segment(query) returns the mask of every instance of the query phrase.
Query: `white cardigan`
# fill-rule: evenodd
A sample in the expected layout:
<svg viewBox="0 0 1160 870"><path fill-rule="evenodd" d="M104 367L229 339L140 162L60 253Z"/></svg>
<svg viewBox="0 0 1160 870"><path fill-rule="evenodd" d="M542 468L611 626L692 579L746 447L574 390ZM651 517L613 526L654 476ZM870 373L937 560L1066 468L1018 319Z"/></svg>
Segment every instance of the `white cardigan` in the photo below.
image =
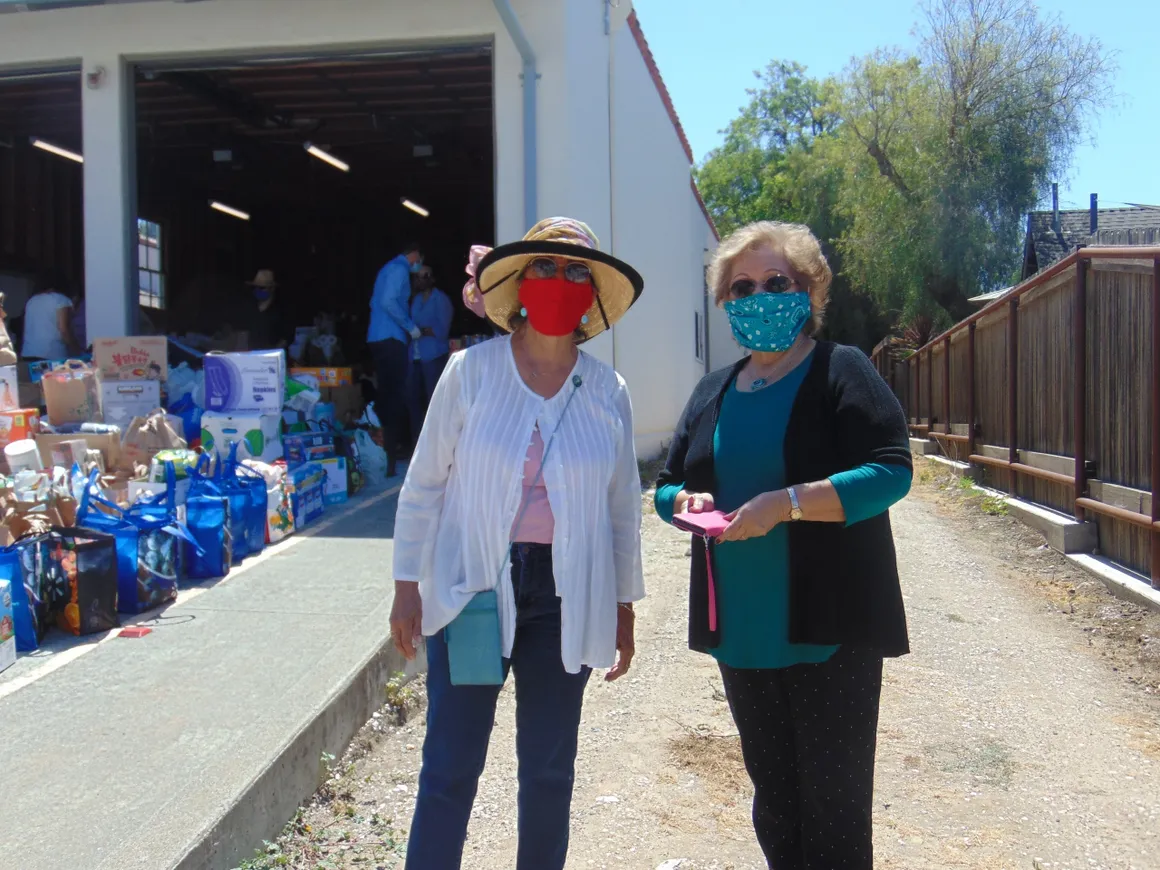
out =
<svg viewBox="0 0 1160 870"><path fill-rule="evenodd" d="M451 623L475 592L497 588L504 656L510 657L515 635L515 602L510 580L510 531L522 498L524 461L536 425L546 443L556 433L542 473L554 519L553 569L562 611L562 661L568 673L577 673L583 665L602 669L614 664L617 604L644 598L640 545L641 495L629 394L624 380L609 366L581 352L572 375L555 397L545 400L526 386L516 368L509 336L488 341L452 355L438 383L399 498L394 535L394 579L419 582L423 608L423 635L431 636ZM572 392L576 392L557 432L560 416Z"/></svg>

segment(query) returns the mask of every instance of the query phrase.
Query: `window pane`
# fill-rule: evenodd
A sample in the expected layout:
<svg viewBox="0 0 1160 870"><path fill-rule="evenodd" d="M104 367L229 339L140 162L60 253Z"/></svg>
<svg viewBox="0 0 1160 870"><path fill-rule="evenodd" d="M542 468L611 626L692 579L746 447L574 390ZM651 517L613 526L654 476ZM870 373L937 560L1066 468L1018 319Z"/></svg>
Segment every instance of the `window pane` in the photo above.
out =
<svg viewBox="0 0 1160 870"><path fill-rule="evenodd" d="M139 256L139 268L148 268L148 251L149 249L147 245L139 242L138 248Z"/></svg>
<svg viewBox="0 0 1160 870"><path fill-rule="evenodd" d="M140 269L139 272L139 289L144 292L149 292L151 288L151 273L144 269Z"/></svg>
<svg viewBox="0 0 1160 870"><path fill-rule="evenodd" d="M161 271L161 253L159 248L150 246L148 248L148 259L147 268L157 272Z"/></svg>
<svg viewBox="0 0 1160 870"><path fill-rule="evenodd" d="M143 291L139 293L139 305L147 307L151 305L151 297L145 292Z"/></svg>

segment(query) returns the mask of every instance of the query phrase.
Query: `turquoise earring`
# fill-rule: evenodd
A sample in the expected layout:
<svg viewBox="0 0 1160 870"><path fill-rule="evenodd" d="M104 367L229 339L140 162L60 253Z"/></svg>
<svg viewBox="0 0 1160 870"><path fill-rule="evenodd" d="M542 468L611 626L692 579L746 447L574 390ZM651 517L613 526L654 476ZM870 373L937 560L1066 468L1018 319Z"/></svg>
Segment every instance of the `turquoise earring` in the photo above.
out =
<svg viewBox="0 0 1160 870"><path fill-rule="evenodd" d="M582 316L581 321L580 321L582 325L586 325L589 321L588 315L586 314Z"/></svg>
<svg viewBox="0 0 1160 870"><path fill-rule="evenodd" d="M520 315L523 317L527 318L527 310L525 307L521 307L520 311Z"/></svg>

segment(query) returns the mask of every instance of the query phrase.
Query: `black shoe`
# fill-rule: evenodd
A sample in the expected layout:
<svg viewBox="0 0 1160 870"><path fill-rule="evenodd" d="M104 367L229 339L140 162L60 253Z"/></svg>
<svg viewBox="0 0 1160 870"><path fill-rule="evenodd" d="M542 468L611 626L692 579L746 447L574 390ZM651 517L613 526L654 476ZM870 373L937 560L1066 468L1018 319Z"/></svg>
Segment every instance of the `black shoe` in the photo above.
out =
<svg viewBox="0 0 1160 870"><path fill-rule="evenodd" d="M397 461L391 458L388 462L387 473L386 471L387 478L394 478L397 474Z"/></svg>

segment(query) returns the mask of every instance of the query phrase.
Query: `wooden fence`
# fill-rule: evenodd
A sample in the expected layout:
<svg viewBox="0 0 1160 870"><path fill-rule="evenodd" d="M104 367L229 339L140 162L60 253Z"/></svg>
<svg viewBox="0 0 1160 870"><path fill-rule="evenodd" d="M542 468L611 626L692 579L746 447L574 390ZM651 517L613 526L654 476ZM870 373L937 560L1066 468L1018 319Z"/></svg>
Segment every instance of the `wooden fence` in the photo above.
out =
<svg viewBox="0 0 1160 870"><path fill-rule="evenodd" d="M1100 551L1112 560L1150 577L1154 588L1160 585L1160 420L1160 247L1096 247L1079 249L901 360L889 339L874 350L873 361L905 406L913 432L935 439L945 455L982 468L990 484L1024 499L1098 523Z"/></svg>

